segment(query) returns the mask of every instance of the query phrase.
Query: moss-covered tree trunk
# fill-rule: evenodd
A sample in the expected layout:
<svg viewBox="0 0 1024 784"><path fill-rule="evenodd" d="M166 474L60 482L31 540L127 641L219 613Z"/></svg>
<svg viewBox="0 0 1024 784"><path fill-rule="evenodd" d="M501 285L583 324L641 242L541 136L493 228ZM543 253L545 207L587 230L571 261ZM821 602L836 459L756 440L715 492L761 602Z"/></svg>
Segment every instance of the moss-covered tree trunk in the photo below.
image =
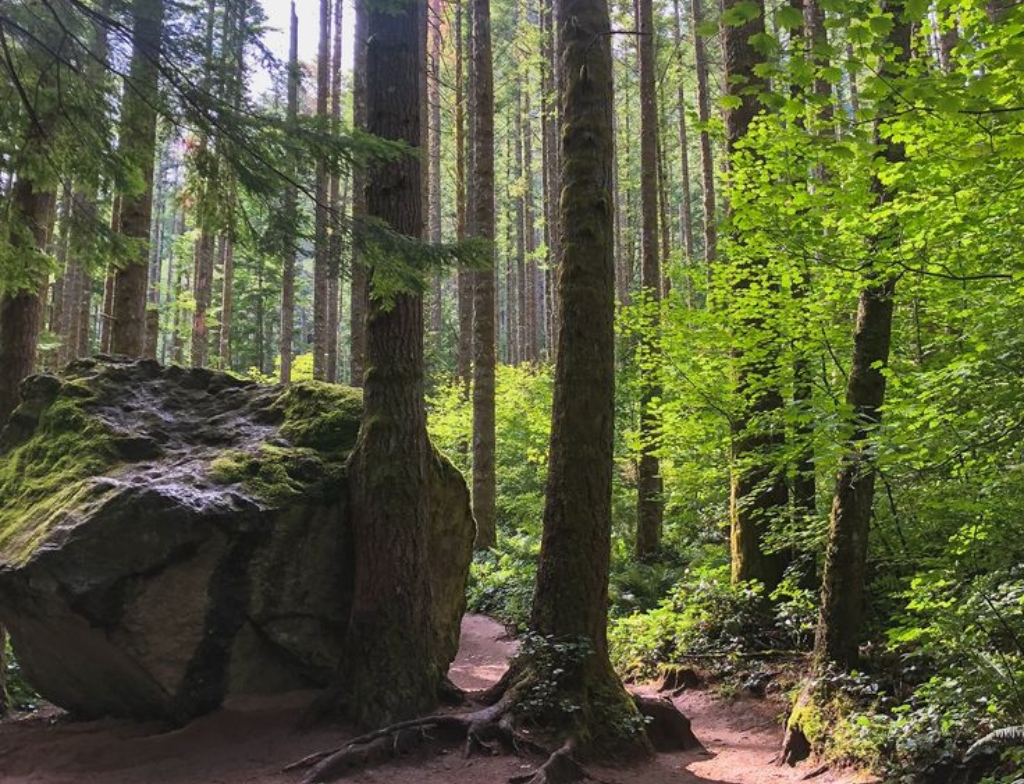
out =
<svg viewBox="0 0 1024 784"><path fill-rule="evenodd" d="M557 353L552 425L542 541L531 623L532 632L564 641L585 641L590 652L575 665L571 683L580 710L570 731L586 743L612 735L634 708L610 665L607 650L607 593L610 553L614 399L614 297L612 160L612 80L608 9L604 0L559 0L555 4L562 64L561 96L563 113L561 227Z"/></svg>
<svg viewBox="0 0 1024 784"><path fill-rule="evenodd" d="M426 535L428 444L424 401L422 298L400 292L388 304L372 296L368 310L363 420L357 445L350 460L352 523L355 552L355 587L341 671L349 713L361 725L380 725L417 715L434 707L442 674L434 647ZM418 3L369 1L358 8L367 15L366 106L369 131L382 138L403 141L414 149L420 147L422 46ZM374 167L367 178L374 186L367 189L368 215L383 220L402 235L419 238L422 227L421 159L411 154Z"/></svg>
<svg viewBox="0 0 1024 784"><path fill-rule="evenodd" d="M164 16L164 0L135 0L132 6L133 28L133 47L130 71L124 93L120 131L121 149L139 177L138 188L121 195L119 220L121 234L137 245L115 274L111 336L111 351L137 359L145 354L146 330L146 306L149 278L149 245L153 198L154 161L156 149L158 68Z"/></svg>
<svg viewBox="0 0 1024 784"><path fill-rule="evenodd" d="M643 302L649 310L644 312L643 327L637 346L637 358L640 383L640 452L638 470L638 496L635 553L639 561L655 555L660 545L663 516L663 485L657 453L658 419L655 406L661 395L656 344L661 296L661 270L658 242L658 118L656 87L655 37L652 0L637 0L636 9L640 73L641 251L641 281Z"/></svg>
<svg viewBox="0 0 1024 784"><path fill-rule="evenodd" d="M733 362L739 410L732 421L731 487L730 500L732 574L733 582L760 581L768 593L780 583L788 560L785 552L769 552L764 539L776 519L787 511L788 491L783 470L776 465L777 454L784 441L784 431L777 420L784 405L777 378L778 340L765 293L775 289L766 260L753 251L744 256L741 250L735 266L731 307L734 312ZM735 155L760 106L757 93L766 87L757 67L764 59L752 42L764 33L764 3L757 0L757 12L742 24L723 24L722 35L727 95L739 101L725 115L727 149L731 157ZM744 0L726 0L725 12L740 5ZM742 245L742 236L736 236L737 244Z"/></svg>
<svg viewBox="0 0 1024 784"><path fill-rule="evenodd" d="M836 478L822 584L821 607L813 657L819 670L833 664L847 670L856 667L864 608L869 533L875 481L874 453L876 445L875 433L880 423L886 388L885 370L889 356L896 277L873 266L867 272L867 284L860 294L854 334L854 346L845 399L852 413L852 432L845 444L845 452ZM903 18L903 2L881 3L883 12L892 12L895 23L888 38L889 51L881 72L889 81L897 78L910 58L911 31L909 22ZM881 158L890 165L904 160L904 146L882 135L876 119L875 140ZM872 236L872 263L883 257L898 235L898 227L891 226ZM879 206L892 199L893 192L876 176L872 186ZM883 118L895 99L879 101L878 116Z"/></svg>

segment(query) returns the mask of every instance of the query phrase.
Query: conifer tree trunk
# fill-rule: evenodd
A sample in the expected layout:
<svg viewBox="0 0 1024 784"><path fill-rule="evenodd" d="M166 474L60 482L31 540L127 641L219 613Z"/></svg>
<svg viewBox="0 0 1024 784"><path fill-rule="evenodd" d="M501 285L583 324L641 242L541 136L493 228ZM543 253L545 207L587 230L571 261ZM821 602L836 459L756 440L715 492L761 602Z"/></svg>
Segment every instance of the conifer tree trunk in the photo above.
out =
<svg viewBox="0 0 1024 784"><path fill-rule="evenodd" d="M556 36L554 10L553 6L542 9L542 56L543 68L542 95L544 99L542 106L543 165L544 169L546 241L548 249L548 263L544 278L543 317L546 353L549 359L554 358L556 337L554 328L556 312L554 292L557 274L557 261L560 257L562 241L559 204L561 191L560 145L562 120L557 91L561 90L560 60L556 52Z"/></svg>
<svg viewBox="0 0 1024 784"><path fill-rule="evenodd" d="M705 41L699 31L703 19L702 0L691 0L691 24L694 47L698 118L702 128L699 135L700 143L702 207L704 258L708 275L717 256L716 198L715 193L714 164L711 137L707 125L710 119L710 110L711 106L709 88L708 59Z"/></svg>
<svg viewBox="0 0 1024 784"><path fill-rule="evenodd" d="M129 77L125 88L120 135L122 151L139 174L142 185L140 192L122 194L120 208L120 233L138 244L138 249L132 258L125 260L115 273L111 337L112 353L138 358L144 356L146 331L146 304L148 292L148 266L153 194L154 159L156 151L158 64L163 27L163 0L134 0L132 7L133 27L133 51Z"/></svg>
<svg viewBox="0 0 1024 784"><path fill-rule="evenodd" d="M350 374L349 383L354 387L363 387L366 353L366 321L368 306L368 272L362 261L359 249L354 245L352 251L352 268L350 286ZM362 4L373 0L354 0L356 6L353 63L353 126L358 129L366 130L368 126L366 102L367 27L368 13L366 9L361 9ZM357 221L367 215L366 174L360 166L353 169L352 202L352 220Z"/></svg>
<svg viewBox="0 0 1024 784"><path fill-rule="evenodd" d="M536 288L537 269L535 257L536 245L533 152L533 128L530 90L532 86L528 78L524 92L522 125L524 136L522 167L525 180L523 214L524 251L526 259L521 282L520 298L523 324L523 352L522 359L527 362L534 363L538 361L536 315L537 311Z"/></svg>
<svg viewBox="0 0 1024 784"><path fill-rule="evenodd" d="M381 725L420 714L434 706L443 672L433 647L426 533L428 443L424 400L422 298L405 292L396 296L390 308L372 297L367 322L367 360L362 427L350 463L353 538L355 543L355 586L340 675L345 684L348 713L361 725ZM423 56L419 2L391 2L387 8L361 5L358 12L367 14L366 98L370 132L382 138L400 140L416 149L421 143L420 122ZM397 160L374 165L371 175L375 187L367 191L368 214L385 221L399 233L418 238L422 229L421 163L417 155L406 155Z"/></svg>
<svg viewBox="0 0 1024 784"><path fill-rule="evenodd" d="M496 540L495 498L495 275L493 268L474 273L473 361L473 511L477 524L476 549L493 547ZM494 111L490 11L490 0L473 0L472 24L473 96L472 140L473 154L471 175L473 179L473 235L494 243Z"/></svg>
<svg viewBox="0 0 1024 784"><path fill-rule="evenodd" d="M465 108L466 96L463 84L465 53L465 27L471 29L471 25L464 25L464 0L455 0L455 105L456 205L456 236L460 242L468 237L468 210L466 168L467 153ZM473 272L460 269L457 274L458 337L456 360L456 375L463 383L468 393L471 377L473 306Z"/></svg>
<svg viewBox="0 0 1024 784"><path fill-rule="evenodd" d="M343 245L342 225L345 208L342 192L342 180L345 176L339 169L330 173L330 229L327 292L325 367L326 380L333 382L338 381L338 348L340 315L340 279ZM334 18L331 78L331 133L338 134L341 130L341 63L344 16L344 0L334 0Z"/></svg>
<svg viewBox="0 0 1024 784"><path fill-rule="evenodd" d="M313 307L313 374L316 379L325 380L327 376L328 317L330 246L330 173L326 157L318 156L315 168ZM322 129L327 130L329 126L328 108L330 93L332 0L320 0L320 30L317 60L316 116Z"/></svg>
<svg viewBox="0 0 1024 784"><path fill-rule="evenodd" d="M191 364L196 367L203 367L207 365L209 336L206 315L212 304L212 292L215 250L215 237L209 228L201 228L199 237L195 244L194 253L194 272L193 279L195 303L191 341Z"/></svg>
<svg viewBox="0 0 1024 784"><path fill-rule="evenodd" d="M440 243L442 238L441 158L441 91L442 23L441 0L428 0L428 40L429 48L427 101L429 110L428 137L428 240L432 243ZM435 345L440 345L443 309L442 273L439 269L433 273L430 315L430 332Z"/></svg>
<svg viewBox="0 0 1024 784"><path fill-rule="evenodd" d="M656 554L660 544L663 513L662 498L663 486L657 454L658 420L653 403L661 396L657 360L656 336L661 296L661 272L658 242L658 117L655 78L655 53L652 0L636 0L635 8L637 25L640 74L641 158L641 249L642 255L641 276L642 298L647 308L637 349L640 379L640 430L641 450L638 468L638 498L635 554L640 561Z"/></svg>
<svg viewBox="0 0 1024 784"><path fill-rule="evenodd" d="M607 650L607 592L610 558L614 399L614 295L612 159L612 75L608 12L604 0L556 0L560 49L565 68L561 91L565 125L562 137L563 197L559 204L567 241L561 247L559 283L559 324L550 451L541 547L530 631L560 641L586 640L587 651L570 677L578 689L577 732L596 741L612 725L633 714L632 703L610 665Z"/></svg>
<svg viewBox="0 0 1024 784"><path fill-rule="evenodd" d="M845 450L835 482L822 584L820 613L814 648L814 659L819 672L834 664L847 671L858 666L858 648L862 630L871 512L874 497L876 436L885 399L887 366L890 348L896 275L870 267L866 274L866 286L860 293L854 333L854 345L846 391L846 403L851 411L853 431L844 444ZM890 85L910 60L911 25L903 18L904 2L881 2L881 9L892 13L895 23L888 37L889 51L880 72ZM877 118L874 133L879 156L889 165L903 161L905 154L902 144L882 135ZM899 232L896 226L872 236L872 263L885 254ZM876 175L872 187L879 206L891 200L894 194ZM894 96L880 100L876 112L880 118L893 109Z"/></svg>
<svg viewBox="0 0 1024 784"><path fill-rule="evenodd" d="M295 270L297 245L297 187L292 181L285 185L283 206L286 229L283 251L280 341L280 379L282 383L290 384L293 357L295 306ZM289 33L289 56L287 90L287 122L291 127L297 122L299 81L298 48L298 21L295 4L292 0ZM288 172L293 180L299 175L293 163Z"/></svg>
<svg viewBox="0 0 1024 784"><path fill-rule="evenodd" d="M224 234L221 253L222 259L222 289L218 352L221 370L231 370L231 329L234 305L233 291L234 271L234 242L230 234Z"/></svg>
<svg viewBox="0 0 1024 784"><path fill-rule="evenodd" d="M680 219L680 236L684 249L687 264L691 263L694 257L693 220L690 187L689 140L686 113L686 98L681 73L677 88L678 140L680 148L680 178L681 182ZM674 20L673 37L681 72L682 70L682 48L683 34L681 0L673 0Z"/></svg>

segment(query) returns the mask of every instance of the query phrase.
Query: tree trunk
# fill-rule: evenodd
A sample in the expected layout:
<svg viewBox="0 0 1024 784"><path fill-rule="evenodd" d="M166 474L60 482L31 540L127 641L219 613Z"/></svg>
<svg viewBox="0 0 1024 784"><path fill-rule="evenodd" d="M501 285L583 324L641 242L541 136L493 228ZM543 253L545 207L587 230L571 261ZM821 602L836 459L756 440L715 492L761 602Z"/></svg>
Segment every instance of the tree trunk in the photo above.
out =
<svg viewBox="0 0 1024 784"><path fill-rule="evenodd" d="M496 543L495 493L495 275L493 268L474 273L473 361L473 510L477 525L476 549L491 548ZM472 140L473 154L471 175L474 183L473 212L473 235L491 243L494 239L494 117L490 14L490 0L473 0L472 28L473 96Z"/></svg>
<svg viewBox="0 0 1024 784"><path fill-rule="evenodd" d="M213 233L208 228L201 228L200 235L195 244L194 253L194 287L195 305L191 341L191 364L196 367L207 366L208 339L207 314L212 302L212 290L214 266L215 240Z"/></svg>
<svg viewBox="0 0 1024 784"><path fill-rule="evenodd" d="M343 248L342 224L345 207L341 186L344 176L339 167L330 173L330 229L327 295L325 369L327 381L334 382L338 381L338 347L340 319L340 278ZM344 0L334 0L334 21L331 78L331 132L336 135L341 134L341 63L344 15Z"/></svg>
<svg viewBox="0 0 1024 784"><path fill-rule="evenodd" d="M318 156L315 165L313 308L313 374L315 379L325 380L327 376L328 319L330 236L330 174L328 162L325 156ZM332 0L320 0L320 30L317 61L316 117L322 130L329 129L328 105L330 94Z"/></svg>
<svg viewBox="0 0 1024 784"><path fill-rule="evenodd" d="M610 665L607 650L607 593L610 555L615 363L613 325L615 288L613 252L612 133L613 93L608 11L604 0L555 0L564 73L561 92L564 115L561 216L567 240L561 250L559 284L559 324L550 451L541 548L530 630L540 635L572 643L586 642L585 654L571 666L570 681L579 710L573 713L571 733L584 736L608 754L610 729L634 714L632 703Z"/></svg>
<svg viewBox="0 0 1024 784"><path fill-rule="evenodd" d="M222 370L231 370L231 328L233 316L234 252L234 242L230 234L225 234L222 239L221 253L222 257L222 287L218 353Z"/></svg>
<svg viewBox="0 0 1024 784"><path fill-rule="evenodd" d="M662 495L663 486L657 454L658 418L654 409L655 401L661 397L656 343L659 326L658 312L661 298L661 271L658 242L658 114L656 96L656 72L652 0L635 0L640 73L641 217L642 221L641 244L642 259L641 266L642 303L646 310L637 349L638 370L640 377L640 432L641 450L638 468L638 504L635 555L640 561L656 554L660 544L663 515Z"/></svg>
<svg viewBox="0 0 1024 784"><path fill-rule="evenodd" d="M750 291L770 292L776 289L765 260L752 252L736 261L736 280L733 286L734 298L740 306L732 352L740 410L732 420L732 476L730 500L732 574L733 582L758 581L764 585L766 597L780 583L789 558L783 552L767 552L765 538L775 521L788 510L788 489L777 459L785 435L781 423L776 421L784 403L776 382L778 338L763 296L753 300ZM727 95L739 99L739 104L728 110L725 117L727 151L732 157L760 107L756 93L766 87L756 70L763 58L750 42L751 38L764 33L764 5L759 3L759 13L741 26L723 25L722 35ZM743 0L727 0L726 12Z"/></svg>
<svg viewBox="0 0 1024 784"><path fill-rule="evenodd" d="M280 379L282 383L290 384L294 347L295 293L295 269L297 250L298 194L296 185L289 181L285 187L283 206L286 232L283 250L281 315L280 338ZM289 57L287 91L287 124L293 127L297 121L300 72L298 61L298 21L295 4L292 0L289 33ZM292 161L288 172L294 181L298 176L297 166Z"/></svg>
<svg viewBox="0 0 1024 784"><path fill-rule="evenodd" d="M863 616L869 532L875 480L874 453L886 386L886 367L890 351L894 295L896 278L876 269L867 270L867 286L860 292L854 335L854 346L846 392L846 403L852 414L852 432L845 442L845 451L835 483L822 585L820 612L813 657L819 673L834 664L845 670L856 668ZM881 76L892 83L910 60L910 26L903 18L903 2L882 3L882 11L891 11L896 22L888 37L896 61L882 61ZM888 164L896 164L906 157L902 144L882 135L876 118L874 134L880 157ZM887 235L883 230L872 238L871 262L884 255L898 232L893 230ZM879 206L891 200L894 194L875 176L872 187ZM878 117L882 117L893 108L891 99L879 102Z"/></svg>
<svg viewBox="0 0 1024 784"><path fill-rule="evenodd" d="M710 117L710 99L708 69L708 59L705 41L699 31L703 19L702 0L691 0L691 24L694 47L697 94L698 118L701 125L700 142L702 205L704 258L707 269L706 273L710 275L711 266L717 255L717 231L715 209L716 204L713 154L710 133L707 127Z"/></svg>
<svg viewBox="0 0 1024 784"><path fill-rule="evenodd" d="M678 80L677 97L678 125L678 141L680 149L680 176L681 180L680 223L680 236L684 249L687 266L693 262L694 252L693 219L690 189L689 142L686 113L686 99L683 83L682 46L683 30L682 23L681 0L673 0L675 23L673 30L674 43L679 64L680 75Z"/></svg>
<svg viewBox="0 0 1024 784"><path fill-rule="evenodd" d="M146 337L146 308L149 278L149 245L151 226L153 195L154 161L156 152L157 104L160 47L163 30L164 0L134 0L132 7L133 25L133 47L131 67L124 93L120 133L121 151L140 176L141 188L138 192L121 194L119 215L120 233L136 246L131 258L124 259L115 274L110 348L113 353L135 358L144 357Z"/></svg>
<svg viewBox="0 0 1024 784"><path fill-rule="evenodd" d="M428 136L428 240L432 243L440 243L442 239L441 138L442 130L441 92L442 24L441 0L428 0L428 37L429 49L427 98L429 111ZM436 353L440 349L443 311L443 291L441 270L433 272L430 308L430 334Z"/></svg>
<svg viewBox="0 0 1024 784"><path fill-rule="evenodd" d="M560 208L561 182L560 149L562 121L560 102L556 97L561 89L560 69L560 59L556 53L556 40L557 36L553 6L542 11L542 60L544 65L542 89L543 102L541 115L544 122L542 129L544 147L546 244L548 248L547 269L544 277L543 318L545 345L548 358L553 360L555 353L555 288L558 260L561 256L562 237Z"/></svg>
<svg viewBox="0 0 1024 784"><path fill-rule="evenodd" d="M362 725L380 725L417 715L433 707L443 672L433 650L426 533L428 443L424 401L422 299L414 294L398 294L389 309L372 297L367 322L367 367L362 428L350 462L353 541L355 545L355 583L341 676L347 688L347 707L353 718ZM381 12L359 7L358 13L367 13L366 99L369 131L382 138L400 140L418 150L420 143L422 46L418 4L405 2ZM422 228L421 162L416 154L407 156L374 166L367 200L368 214L384 221L401 234L417 238Z"/></svg>
<svg viewBox="0 0 1024 784"><path fill-rule="evenodd" d="M527 78L524 92L523 111L523 128L524 138L522 166L524 179L523 229L525 245L524 249L526 260L523 278L520 282L521 290L520 297L523 321L523 360L530 363L536 363L538 359L536 286L537 268L535 256L536 246L533 152L533 131L530 90L532 86Z"/></svg>
<svg viewBox="0 0 1024 784"><path fill-rule="evenodd" d="M465 111L466 97L463 82L465 39L463 20L464 2L456 0L455 19L455 105L456 205L456 236L460 242L468 237L468 209L466 171L466 160L467 156ZM457 274L458 337L456 359L456 376L463 382L467 396L471 379L473 306L473 272L460 269Z"/></svg>
<svg viewBox="0 0 1024 784"><path fill-rule="evenodd" d="M355 387L362 387L366 363L366 321L368 306L368 273L358 248L354 245L352 251L352 260L350 308L350 384ZM355 29L354 41L353 126L365 131L368 127L366 87L367 44L368 36L368 13L360 6L366 0L356 0ZM360 166L353 169L352 212L353 220L357 221L367 215L366 175Z"/></svg>

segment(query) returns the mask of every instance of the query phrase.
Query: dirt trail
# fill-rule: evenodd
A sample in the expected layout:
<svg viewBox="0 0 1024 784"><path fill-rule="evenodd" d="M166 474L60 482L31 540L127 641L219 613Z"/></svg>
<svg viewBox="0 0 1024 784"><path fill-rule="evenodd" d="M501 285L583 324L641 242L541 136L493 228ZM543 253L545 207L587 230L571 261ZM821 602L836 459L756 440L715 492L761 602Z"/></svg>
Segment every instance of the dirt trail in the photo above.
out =
<svg viewBox="0 0 1024 784"><path fill-rule="evenodd" d="M183 728L169 732L159 725L110 720L74 723L53 709L0 722L0 783L5 784L295 784L301 775L281 773L281 765L319 749L337 747L352 731L340 724L303 732L295 727L311 693L297 693L271 698L237 700ZM687 692L676 703L691 719L695 730L708 752L660 755L649 763L624 769L592 769L600 780L622 784L783 784L800 781L812 768L778 768L771 764L781 739L777 706L762 700L723 702L703 692ZM362 784L497 784L529 769L532 761L511 757L464 759L455 752L397 762L349 778ZM462 646L450 674L455 683L469 690L489 685L499 678L515 646L498 623L472 614L464 619ZM826 772L813 780L825 784L852 784L857 779L841 773Z"/></svg>

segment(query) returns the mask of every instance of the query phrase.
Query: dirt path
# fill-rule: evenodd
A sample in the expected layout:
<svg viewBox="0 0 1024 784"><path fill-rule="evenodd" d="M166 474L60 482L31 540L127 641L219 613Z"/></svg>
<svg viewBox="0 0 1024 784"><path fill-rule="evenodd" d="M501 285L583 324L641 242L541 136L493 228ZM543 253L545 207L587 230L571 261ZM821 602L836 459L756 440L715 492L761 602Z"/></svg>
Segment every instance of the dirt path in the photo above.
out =
<svg viewBox="0 0 1024 784"><path fill-rule="evenodd" d="M237 700L181 729L168 732L158 725L118 721L70 722L56 710L0 722L0 783L5 784L294 784L301 776L279 772L282 765L316 750L338 746L352 730L340 725L301 733L295 725L312 694L298 693L281 697ZM677 700L709 752L661 755L646 765L624 769L591 771L602 780L619 784L782 784L800 781L809 768L779 769L770 763L781 742L777 709L767 702L752 699L725 703L702 692L691 692ZM363 784L496 784L531 768L530 761L509 757L463 759L455 752L396 763L348 779ZM498 623L472 614L464 620L462 648L450 674L454 683L469 689L484 687L499 678L515 646ZM813 780L827 784L852 784L855 778L827 772Z"/></svg>

